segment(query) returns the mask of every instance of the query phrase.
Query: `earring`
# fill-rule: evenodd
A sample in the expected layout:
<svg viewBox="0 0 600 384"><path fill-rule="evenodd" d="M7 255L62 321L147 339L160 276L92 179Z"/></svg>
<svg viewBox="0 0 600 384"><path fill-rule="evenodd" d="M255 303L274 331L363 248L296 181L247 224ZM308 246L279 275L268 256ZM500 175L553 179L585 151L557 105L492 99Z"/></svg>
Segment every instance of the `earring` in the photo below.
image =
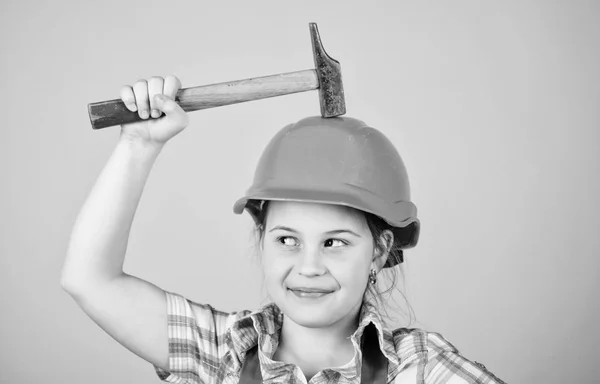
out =
<svg viewBox="0 0 600 384"><path fill-rule="evenodd" d="M376 270L375 269L371 269L369 276L369 281L371 284L375 284L377 280L376 276L377 274Z"/></svg>

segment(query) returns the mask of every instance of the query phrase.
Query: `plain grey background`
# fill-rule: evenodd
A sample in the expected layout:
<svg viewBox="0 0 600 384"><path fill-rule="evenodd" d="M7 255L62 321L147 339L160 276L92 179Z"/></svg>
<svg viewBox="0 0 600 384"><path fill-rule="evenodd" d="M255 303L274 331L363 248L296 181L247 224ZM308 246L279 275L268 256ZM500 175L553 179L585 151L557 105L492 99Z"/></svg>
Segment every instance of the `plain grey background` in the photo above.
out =
<svg viewBox="0 0 600 384"><path fill-rule="evenodd" d="M419 320L410 326L440 332L470 359L479 361L510 383L598 382L599 309L600 83L600 4L595 1L309 1L295 2L273 1L11 1L0 3L0 109L3 115L0 142L0 195L1 383L158 383L151 365L121 347L83 314L58 282L73 221L116 143L119 127L93 132L88 121L86 103L117 98L120 86L154 75L176 74L185 87L307 69L313 64L307 23L317 21L326 50L342 64L349 116L361 119L385 133L396 145L407 166L423 229L418 247L406 252L403 289ZM165 147L151 174L132 229L125 271L188 297L226 311L257 308L266 299L252 245L251 218L232 214L232 204L250 185L256 162L269 138L285 124L319 113L316 91L192 113L190 126Z"/></svg>

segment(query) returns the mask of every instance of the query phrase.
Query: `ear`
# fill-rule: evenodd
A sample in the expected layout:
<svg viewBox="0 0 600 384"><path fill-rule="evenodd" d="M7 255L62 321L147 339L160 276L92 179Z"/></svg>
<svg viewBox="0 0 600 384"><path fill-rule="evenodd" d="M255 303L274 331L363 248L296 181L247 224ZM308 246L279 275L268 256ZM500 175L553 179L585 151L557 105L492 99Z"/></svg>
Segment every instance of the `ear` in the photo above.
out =
<svg viewBox="0 0 600 384"><path fill-rule="evenodd" d="M374 251L374 255L372 263L372 268L375 268L378 273L381 270L385 264L389 256L389 253L393 245L394 241L394 235L392 231L386 228L381 234L378 240L378 244L375 244Z"/></svg>

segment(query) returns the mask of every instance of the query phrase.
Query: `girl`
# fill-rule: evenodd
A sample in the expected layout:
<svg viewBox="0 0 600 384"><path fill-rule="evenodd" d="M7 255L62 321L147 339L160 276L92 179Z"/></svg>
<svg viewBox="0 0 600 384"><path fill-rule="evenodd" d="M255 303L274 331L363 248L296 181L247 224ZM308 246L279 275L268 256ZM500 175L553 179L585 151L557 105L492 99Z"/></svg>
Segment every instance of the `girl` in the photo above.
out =
<svg viewBox="0 0 600 384"><path fill-rule="evenodd" d="M380 132L352 118L307 118L283 128L270 142L259 161L253 185L234 207L236 214L248 210L256 224L258 247L267 290L273 302L254 312L225 313L165 291L122 270L132 221L150 170L165 144L188 125L188 116L173 99L182 85L174 75L143 80L121 89L121 99L130 110L138 113L144 121L123 125L117 145L80 212L72 234L62 274L62 286L98 325L129 350L153 364L161 380L173 383L458 383L501 383L483 366L464 358L441 335L416 329L386 329L379 312L385 308L376 284L379 272L402 262L402 249L416 245L420 228L415 207L410 201L407 173L395 147Z"/></svg>

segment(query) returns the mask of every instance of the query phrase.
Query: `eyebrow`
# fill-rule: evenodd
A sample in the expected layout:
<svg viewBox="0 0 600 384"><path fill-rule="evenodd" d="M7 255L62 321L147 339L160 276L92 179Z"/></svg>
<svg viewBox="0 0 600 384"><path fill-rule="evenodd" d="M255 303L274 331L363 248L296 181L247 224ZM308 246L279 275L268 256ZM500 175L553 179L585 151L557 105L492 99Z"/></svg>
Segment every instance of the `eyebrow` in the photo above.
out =
<svg viewBox="0 0 600 384"><path fill-rule="evenodd" d="M355 232L349 229L338 229L336 230L329 231L324 234L331 235L332 235L344 233L348 233L355 236L360 238L361 236ZM288 231L294 233L299 233L298 231L292 228L285 226L281 226L279 225L274 227L268 232L271 232L277 230L281 230Z"/></svg>

